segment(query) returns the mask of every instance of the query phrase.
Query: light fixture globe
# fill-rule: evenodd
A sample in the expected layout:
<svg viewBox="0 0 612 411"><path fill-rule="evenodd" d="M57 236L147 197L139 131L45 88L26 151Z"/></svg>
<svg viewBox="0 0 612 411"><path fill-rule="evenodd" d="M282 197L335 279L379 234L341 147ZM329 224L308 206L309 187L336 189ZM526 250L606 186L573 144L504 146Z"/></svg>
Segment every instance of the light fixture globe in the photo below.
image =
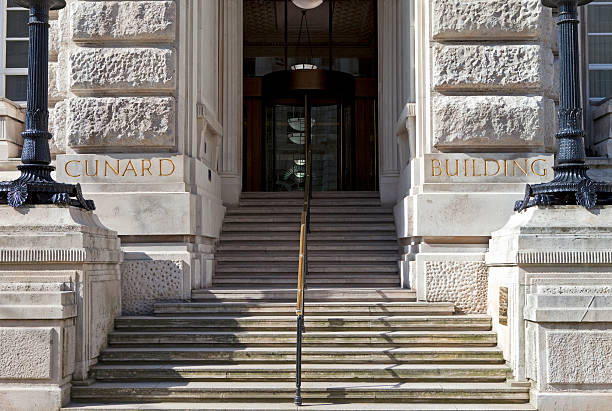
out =
<svg viewBox="0 0 612 411"><path fill-rule="evenodd" d="M306 10L307 10L313 9L319 6L323 3L323 0L291 0L293 4L299 8Z"/></svg>

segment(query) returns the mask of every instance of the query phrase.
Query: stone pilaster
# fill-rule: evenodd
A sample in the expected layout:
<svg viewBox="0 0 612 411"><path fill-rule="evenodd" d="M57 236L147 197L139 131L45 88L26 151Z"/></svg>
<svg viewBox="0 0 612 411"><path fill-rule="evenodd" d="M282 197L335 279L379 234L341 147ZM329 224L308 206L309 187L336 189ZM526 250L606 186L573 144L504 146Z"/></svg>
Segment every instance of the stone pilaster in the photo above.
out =
<svg viewBox="0 0 612 411"><path fill-rule="evenodd" d="M504 227L493 233L486 261L489 268L488 305L504 356L511 366L516 379L533 381L532 402L539 410L607 409L612 399L612 367L606 359L612 350L612 223L612 208L606 207L590 211L578 206L535 208L513 215Z"/></svg>
<svg viewBox="0 0 612 411"><path fill-rule="evenodd" d="M120 269L121 251L116 233L105 228L93 213L72 207L42 206L24 207L16 209L3 205L0 210L0 359L0 408L4 410L57 410L69 400L71 381L87 382L89 368L96 363L100 351L106 343L107 334L112 330L115 317L120 314Z"/></svg>

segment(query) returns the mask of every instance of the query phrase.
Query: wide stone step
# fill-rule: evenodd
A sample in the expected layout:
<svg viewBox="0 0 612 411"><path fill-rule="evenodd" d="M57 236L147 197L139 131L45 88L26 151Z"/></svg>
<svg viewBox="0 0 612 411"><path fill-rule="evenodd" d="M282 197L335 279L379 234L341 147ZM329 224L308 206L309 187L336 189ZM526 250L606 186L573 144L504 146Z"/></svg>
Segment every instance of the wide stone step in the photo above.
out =
<svg viewBox="0 0 612 411"><path fill-rule="evenodd" d="M325 241L329 242L338 241L358 241L362 242L379 241L397 241L395 232L365 232L359 231L354 233L342 232L335 233L315 232L310 233L308 237L309 245L316 242ZM220 242L225 243L231 241L244 241L255 242L264 241L287 242L291 241L299 243L299 233L291 234L285 232L269 233L251 232L253 233L241 232L234 233L223 233Z"/></svg>
<svg viewBox="0 0 612 411"><path fill-rule="evenodd" d="M324 363L401 364L505 364L501 350L495 347L400 347L396 348L380 347L315 347L305 346L302 350L302 360L304 364ZM169 362L188 363L192 362L203 363L295 363L296 353L295 347L248 347L244 348L228 347L166 347L149 346L145 347L107 347L100 355L99 359L106 364L115 363L148 363Z"/></svg>
<svg viewBox="0 0 612 411"><path fill-rule="evenodd" d="M355 331L333 332L307 331L303 340L305 345L337 346L347 347L358 346L383 346L387 348L397 348L409 346L434 346L438 347L455 346L467 347L484 346L495 346L497 341L496 333L489 331ZM296 338L295 331L245 331L239 332L225 331L150 331L134 330L124 331L114 331L109 334L109 344L120 346L139 346L152 344L161 345L191 345L195 344L199 346L237 346L242 347L246 344L254 346L288 346L295 349Z"/></svg>
<svg viewBox="0 0 612 411"><path fill-rule="evenodd" d="M345 302L377 301L381 302L396 301L408 302L416 300L416 293L412 290L397 288L357 288L347 287L345 288L310 288L305 291L305 300L311 302L328 302L332 301ZM278 289L256 287L252 288L230 289L204 289L192 291L192 299L196 301L216 301L220 302L231 301L290 301L295 303L297 290L294 288Z"/></svg>
<svg viewBox="0 0 612 411"><path fill-rule="evenodd" d="M313 303L307 302L304 308L308 316L353 315L365 316L370 315L450 315L454 313L454 305L450 303L394 302L337 302ZM215 303L189 302L191 303L155 303L154 310L156 315L173 315L214 314L221 315L225 314L258 315L295 315L295 303L273 303L269 302L235 303L231 302Z"/></svg>
<svg viewBox="0 0 612 411"><path fill-rule="evenodd" d="M264 263L298 263L298 253L288 253L280 252L263 254L252 252L229 253L224 252L215 256L216 261L223 264L218 264L217 267L229 263L249 264ZM309 251L308 256L308 261L312 263L324 263L328 264L347 263L393 263L397 264L398 256L396 252L390 253L379 253L370 255L363 253L336 255L331 253L325 254L319 254Z"/></svg>
<svg viewBox="0 0 612 411"><path fill-rule="evenodd" d="M296 205L283 206L265 205L242 207L229 207L226 215L253 215L286 214L295 214L300 215L303 208L302 204ZM381 214L386 215L393 214L392 208L386 207L367 207L351 206L347 205L342 207L320 206L313 204L311 207L311 213L313 216L317 214L352 214L356 215L377 214Z"/></svg>
<svg viewBox="0 0 612 411"><path fill-rule="evenodd" d="M387 215L369 214L362 215L350 214L343 215L341 214L328 215L322 214L313 214L311 217L311 223L340 223L344 224L351 223L385 223L394 222L394 218L392 214ZM259 224L266 223L293 223L300 224L300 213L289 213L287 214L277 214L271 215L267 214L263 214L255 218L250 214L227 215L224 220L224 223L255 223Z"/></svg>
<svg viewBox="0 0 612 411"><path fill-rule="evenodd" d="M309 256L318 251L327 253L338 252L355 252L357 253L362 251L371 252L377 251L397 253L399 248L398 242L394 239L389 241L367 242L317 242L315 243L309 242L308 246ZM223 239L217 248L217 252L224 253L228 252L235 253L239 253L245 251L268 253L286 252L291 251L297 253L299 250L299 241L283 242L268 241L259 243L250 241L241 241L223 242Z"/></svg>
<svg viewBox="0 0 612 411"><path fill-rule="evenodd" d="M351 264L347 263L341 264L336 264L321 262L314 262L308 265L308 273L309 277L319 273L369 273L394 273L398 272L398 266L397 261L392 260L384 262L375 262L372 264L363 263L357 264ZM270 265L264 264L240 263L232 262L218 264L215 271L215 275L225 273L246 273L255 275L258 274L270 274L281 273L296 276L298 266L297 261L293 264L283 262L278 264Z"/></svg>
<svg viewBox="0 0 612 411"><path fill-rule="evenodd" d="M353 287L357 287L361 286L365 288L380 287L391 287L400 285L400 281L397 275L385 275L378 273L345 273L347 274L333 276L330 274L308 275L307 282L308 286L329 287L344 288L349 286ZM296 274L274 275L263 275L255 277L251 274L241 273L232 275L228 274L220 275L216 275L212 282L215 287L238 287L242 288L247 286L273 288L280 288L297 287L297 279Z"/></svg>
<svg viewBox="0 0 612 411"><path fill-rule="evenodd" d="M205 410L226 411L295 411L301 409L293 405L291 401L279 402L262 402L258 403L246 402L225 402L201 402L185 403L181 402L133 403L111 403L103 405L94 403L71 403L60 409L64 411L177 411ZM311 403L307 405L309 411L345 411L368 410L391 411L521 411L535 411L536 409L528 403L507 404L479 403L403 403L361 403L357 402L332 404L322 401L317 404Z"/></svg>
<svg viewBox="0 0 612 411"><path fill-rule="evenodd" d="M379 198L380 196L379 192L375 191L312 191L312 199L323 198ZM304 192L296 191L291 192L243 192L240 197L244 199L255 198L296 198L303 199L304 195Z"/></svg>
<svg viewBox="0 0 612 411"><path fill-rule="evenodd" d="M345 223L341 224L337 222L333 224L322 222L323 223L315 222L311 220L310 227L311 234L318 232L380 232L393 232L396 226L392 223L370 222L361 222L349 224ZM300 222L282 223L265 224L257 220L256 222L242 222L232 223L225 221L223 225L223 234L231 232L299 232L300 228Z"/></svg>
<svg viewBox="0 0 612 411"><path fill-rule="evenodd" d="M306 316L305 325L307 332L315 331L382 330L491 330L491 320L489 316L475 315L447 316L435 316ZM168 331L177 330L218 330L222 329L241 330L295 330L296 320L294 316L195 316L189 317L121 316L114 321L116 330Z"/></svg>
<svg viewBox="0 0 612 411"><path fill-rule="evenodd" d="M302 368L302 381L373 381L432 382L504 382L509 369L506 365L485 364L475 365L453 365L439 364L434 366L427 364L304 364ZM93 367L96 379L100 381L122 380L120 381L139 380L143 381L154 380L209 381L214 380L237 381L295 381L295 364L228 364L180 365L164 363L158 363L151 365L144 364L120 365L98 365Z"/></svg>
<svg viewBox="0 0 612 411"><path fill-rule="evenodd" d="M380 198L369 198L321 198L313 199L311 203L311 207L344 207L348 206L367 207L381 207ZM244 198L239 201L240 207L248 207L253 206L257 207L268 206L303 206L303 198L263 198L259 199L251 198Z"/></svg>
<svg viewBox="0 0 612 411"><path fill-rule="evenodd" d="M303 382L302 395L306 403L313 401L340 402L353 401L376 402L481 402L528 402L529 388L523 387L514 387L505 383L399 383L395 382L385 383L378 382L372 383L360 382ZM130 402L185 401L205 401L234 400L254 402L259 401L291 401L295 393L295 386L293 382L204 382L194 381L184 382L153 381L149 382L119 383L97 382L89 386L73 386L72 391L72 398L77 401L109 400Z"/></svg>

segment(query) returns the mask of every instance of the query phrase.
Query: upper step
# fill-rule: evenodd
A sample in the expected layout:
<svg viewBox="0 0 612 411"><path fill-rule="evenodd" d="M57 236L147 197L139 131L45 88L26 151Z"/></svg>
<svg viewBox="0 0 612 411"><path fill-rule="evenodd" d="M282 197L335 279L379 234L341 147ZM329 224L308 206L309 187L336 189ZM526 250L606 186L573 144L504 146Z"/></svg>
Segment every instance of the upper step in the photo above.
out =
<svg viewBox="0 0 612 411"><path fill-rule="evenodd" d="M334 198L314 198L311 202L311 206L324 207L344 207L348 206L369 207L380 207L381 205L379 198L352 198L336 197ZM240 199L239 204L241 207L256 206L303 206L303 199L295 198L252 198Z"/></svg>
<svg viewBox="0 0 612 411"><path fill-rule="evenodd" d="M305 291L305 301L310 302L340 301L349 302L354 301L359 302L363 301L382 302L398 301L407 302L416 301L416 293L412 290L397 288L348 288L331 289L329 288L310 288ZM281 289L251 288L241 289L212 289L192 290L192 300L219 301L287 301L296 302L297 291L295 288Z"/></svg>
<svg viewBox="0 0 612 411"><path fill-rule="evenodd" d="M323 198L380 198L380 193L375 191L312 191L312 199ZM293 192L245 192L241 193L241 199L250 199L273 198L296 198L303 199L304 195L304 192L295 191Z"/></svg>

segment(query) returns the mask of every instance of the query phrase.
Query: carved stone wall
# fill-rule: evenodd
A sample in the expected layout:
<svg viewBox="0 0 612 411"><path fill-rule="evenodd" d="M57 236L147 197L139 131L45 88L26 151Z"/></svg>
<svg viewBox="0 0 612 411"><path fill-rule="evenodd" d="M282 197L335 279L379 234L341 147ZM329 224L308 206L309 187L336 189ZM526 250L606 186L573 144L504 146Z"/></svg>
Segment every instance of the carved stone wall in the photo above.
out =
<svg viewBox="0 0 612 411"><path fill-rule="evenodd" d="M486 313L487 307L487 279L488 271L486 265L481 261L465 262L467 261L426 261L425 265L427 289L426 290L426 300L434 302L454 302L457 312L472 313Z"/></svg>
<svg viewBox="0 0 612 411"><path fill-rule="evenodd" d="M124 315L140 315L153 313L153 304L158 301L182 299L183 295L182 291L185 265L183 261L144 261L125 261L122 266L122 311Z"/></svg>

